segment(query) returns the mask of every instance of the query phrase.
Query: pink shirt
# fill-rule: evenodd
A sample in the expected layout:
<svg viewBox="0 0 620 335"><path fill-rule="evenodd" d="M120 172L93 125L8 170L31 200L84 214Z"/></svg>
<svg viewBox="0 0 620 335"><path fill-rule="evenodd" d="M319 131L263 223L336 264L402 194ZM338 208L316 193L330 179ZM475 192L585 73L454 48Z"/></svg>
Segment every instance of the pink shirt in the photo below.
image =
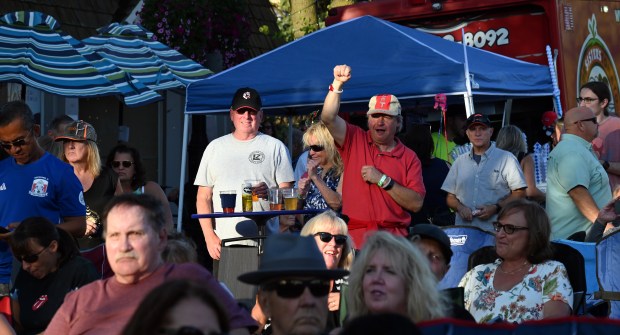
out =
<svg viewBox="0 0 620 335"><path fill-rule="evenodd" d="M593 148L600 160L605 160L609 162L620 162L620 118L614 116L610 116L606 120L599 124L598 130L599 132L599 136L592 141ZM610 173L608 173L612 193L616 186L620 185L620 176Z"/></svg>

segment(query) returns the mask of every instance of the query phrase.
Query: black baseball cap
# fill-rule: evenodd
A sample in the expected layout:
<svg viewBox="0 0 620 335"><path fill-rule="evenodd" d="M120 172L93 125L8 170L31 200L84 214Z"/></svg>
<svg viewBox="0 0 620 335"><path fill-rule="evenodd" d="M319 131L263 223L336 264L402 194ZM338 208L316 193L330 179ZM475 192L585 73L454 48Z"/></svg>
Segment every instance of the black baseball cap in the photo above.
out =
<svg viewBox="0 0 620 335"><path fill-rule="evenodd" d="M447 235L442 229L432 224L416 224L410 229L409 238L410 238L416 235L420 236L423 239L427 238L432 239L438 242L446 260L446 263L450 263L450 260L453 254L449 237Z"/></svg>
<svg viewBox="0 0 620 335"><path fill-rule="evenodd" d="M468 129L473 125L479 124L487 127L491 127L491 122L487 116L482 114L474 114L467 118L465 129Z"/></svg>
<svg viewBox="0 0 620 335"><path fill-rule="evenodd" d="M262 107L262 103L261 98L259 94L254 88L245 87L237 90L233 98L231 106L232 110L236 111L242 108L246 108L251 109L255 111L260 111Z"/></svg>

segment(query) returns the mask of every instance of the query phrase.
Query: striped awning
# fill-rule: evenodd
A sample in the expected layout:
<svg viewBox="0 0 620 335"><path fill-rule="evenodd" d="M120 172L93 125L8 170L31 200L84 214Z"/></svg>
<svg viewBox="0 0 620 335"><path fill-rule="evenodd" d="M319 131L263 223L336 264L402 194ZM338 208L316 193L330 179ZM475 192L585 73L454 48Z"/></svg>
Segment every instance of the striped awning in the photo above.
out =
<svg viewBox="0 0 620 335"><path fill-rule="evenodd" d="M209 77L213 72L162 43L152 39L153 33L138 25L122 25L118 23L114 23L99 29L99 35L82 40L87 45L96 50L100 55L137 78L151 89L166 89L178 87L185 87L192 82Z"/></svg>
<svg viewBox="0 0 620 335"><path fill-rule="evenodd" d="M140 106L161 100L161 96L144 85L140 81L105 59L83 43L60 30L60 25L53 17L43 13L21 11L6 14L0 18L0 81L18 82L53 94L79 98L115 95L122 97L127 106Z"/></svg>

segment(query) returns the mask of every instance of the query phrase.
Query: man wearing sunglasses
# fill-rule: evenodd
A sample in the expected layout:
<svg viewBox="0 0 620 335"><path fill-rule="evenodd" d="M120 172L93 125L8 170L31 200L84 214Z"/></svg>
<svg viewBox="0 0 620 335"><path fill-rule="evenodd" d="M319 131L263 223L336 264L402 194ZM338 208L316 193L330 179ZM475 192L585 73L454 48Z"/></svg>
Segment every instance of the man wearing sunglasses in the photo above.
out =
<svg viewBox="0 0 620 335"><path fill-rule="evenodd" d="M267 238L258 271L246 273L238 277L240 281L259 286L259 303L265 315L271 319L272 335L286 335L290 334L305 335L318 335L330 330L325 328L328 314L328 298L331 280L339 279L347 275L349 271L337 269L327 270L323 257L313 237L309 236L299 236L292 234L276 234Z"/></svg>
<svg viewBox="0 0 620 335"><path fill-rule="evenodd" d="M0 161L0 226L10 228L27 218L33 216L43 216L76 237L83 237L86 227L85 215L86 211L81 184L70 166L42 149L36 139L40 132L40 126L34 123L33 115L28 105L21 101L12 101L0 107L0 146L10 157ZM3 286L8 285L10 277L12 259L6 245L2 240L0 247L0 264L0 295Z"/></svg>
<svg viewBox="0 0 620 335"><path fill-rule="evenodd" d="M343 85L351 78L351 68L346 65L338 65L333 69L334 79L325 99L321 119L328 128L338 147L344 164L344 179L342 187L342 212L349 217L349 233L358 248L362 248L367 232L377 230L385 230L400 236L407 236L407 229L411 220L410 212L416 212L421 209L426 191L424 187L420 160L413 151L405 146L396 136L403 126L400 103L394 95L384 94L373 96L370 101L367 116L368 131L348 123L338 115Z"/></svg>
<svg viewBox="0 0 620 335"><path fill-rule="evenodd" d="M196 207L198 214L206 214L223 211L219 194L225 190L236 190L240 194L243 180L258 180L262 182L254 190L260 198L267 199L268 188L278 187L285 188L291 187L294 179L290 155L285 145L275 138L259 132L259 127L264 117L261 98L258 92L252 88L245 87L237 90L233 98L229 114L234 126L233 133L214 139L205 149L194 184L198 186ZM240 217L238 218L220 218L216 220L204 218L199 219L209 254L215 260L220 260L221 239L257 236L258 232L256 225L253 221ZM235 212L242 212L242 202L238 195ZM255 245L254 241L248 240L235 243Z"/></svg>
<svg viewBox="0 0 620 335"><path fill-rule="evenodd" d="M594 112L589 107L581 106L568 110L565 114L564 121L565 132L557 146L550 152L547 168L547 180L546 209L551 221L552 233L552 239L565 239L575 233L589 230L597 218L600 209L613 199L607 173L594 153L592 147L592 142L598 135L597 119Z"/></svg>

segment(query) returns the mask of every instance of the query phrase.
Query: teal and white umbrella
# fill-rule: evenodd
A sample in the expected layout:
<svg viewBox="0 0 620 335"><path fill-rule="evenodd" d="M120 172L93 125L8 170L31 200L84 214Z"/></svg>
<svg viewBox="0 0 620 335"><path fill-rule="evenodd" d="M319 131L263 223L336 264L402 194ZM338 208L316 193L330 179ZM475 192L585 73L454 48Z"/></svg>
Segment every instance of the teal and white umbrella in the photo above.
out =
<svg viewBox="0 0 620 335"><path fill-rule="evenodd" d="M213 72L175 50L153 39L153 33L136 24L124 25L113 23L98 30L99 35L84 39L82 42L94 49L103 57L134 76L151 89L157 90L181 87L185 87L192 82L209 77Z"/></svg>
<svg viewBox="0 0 620 335"><path fill-rule="evenodd" d="M59 23L53 17L43 13L19 11L3 15L0 19L0 81L18 82L56 95L80 98L115 95L122 97L126 105L134 107L152 103L162 99L161 96L147 87L137 79L105 59L80 41L61 31Z"/></svg>

